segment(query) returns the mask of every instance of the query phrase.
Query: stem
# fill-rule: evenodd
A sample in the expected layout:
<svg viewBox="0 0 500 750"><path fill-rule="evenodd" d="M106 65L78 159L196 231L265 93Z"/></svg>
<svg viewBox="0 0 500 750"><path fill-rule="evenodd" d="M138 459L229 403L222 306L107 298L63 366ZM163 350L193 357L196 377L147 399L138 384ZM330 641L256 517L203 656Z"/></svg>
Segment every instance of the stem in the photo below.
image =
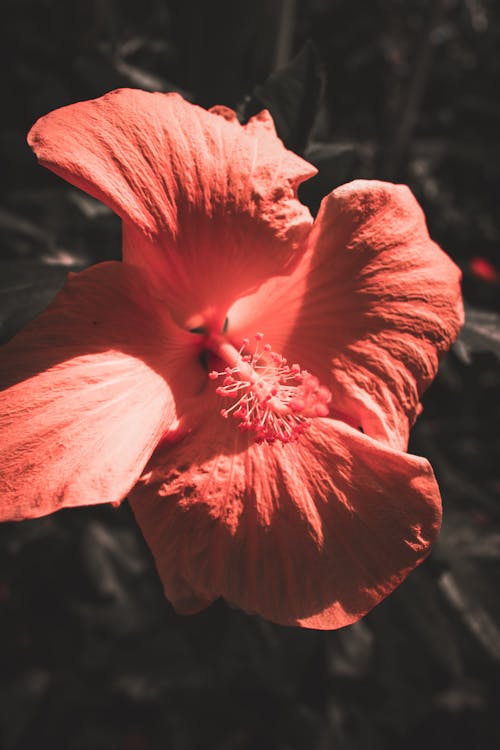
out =
<svg viewBox="0 0 500 750"><path fill-rule="evenodd" d="M273 70L276 71L284 68L291 58L292 52L296 10L296 0L281 0L281 8L280 8L276 42L274 55Z"/></svg>

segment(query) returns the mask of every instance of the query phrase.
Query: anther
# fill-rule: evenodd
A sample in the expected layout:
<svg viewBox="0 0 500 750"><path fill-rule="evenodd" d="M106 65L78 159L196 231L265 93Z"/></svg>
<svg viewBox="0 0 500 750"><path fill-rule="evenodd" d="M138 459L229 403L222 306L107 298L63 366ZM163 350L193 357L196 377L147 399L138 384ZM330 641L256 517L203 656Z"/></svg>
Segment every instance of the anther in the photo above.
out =
<svg viewBox="0 0 500 750"><path fill-rule="evenodd" d="M257 443L279 441L284 444L297 440L309 426L311 419L328 416L331 393L318 379L295 363L288 365L286 359L272 349L270 344L260 345L265 336L259 332L255 336L256 345L253 353L247 353L250 341L244 338L242 348L238 352L226 340L213 340L213 351L230 364L221 372L212 371L209 375L211 381L223 377L222 384L216 388L216 393L222 397L235 399L233 405L221 410L221 415L227 419L230 415L240 420L239 428L243 431L253 431Z"/></svg>

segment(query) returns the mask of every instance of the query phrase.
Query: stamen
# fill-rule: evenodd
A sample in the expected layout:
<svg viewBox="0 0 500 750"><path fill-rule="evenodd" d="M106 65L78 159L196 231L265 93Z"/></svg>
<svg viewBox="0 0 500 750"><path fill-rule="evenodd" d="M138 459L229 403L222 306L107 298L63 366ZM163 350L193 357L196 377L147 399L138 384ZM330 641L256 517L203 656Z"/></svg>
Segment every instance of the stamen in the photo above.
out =
<svg viewBox="0 0 500 750"><path fill-rule="evenodd" d="M209 373L210 380L224 379L216 389L217 395L234 400L228 408L223 408L220 413L225 418L231 416L240 420L239 430L254 432L256 443L279 441L284 444L297 440L309 426L311 418L328 416L331 393L326 387L322 386L317 378L296 364L289 365L284 357L273 351L269 344L263 344L264 334L256 333L254 353L247 353L251 341L245 339L239 351L223 338L212 339L210 348L229 364L222 372L214 371Z"/></svg>

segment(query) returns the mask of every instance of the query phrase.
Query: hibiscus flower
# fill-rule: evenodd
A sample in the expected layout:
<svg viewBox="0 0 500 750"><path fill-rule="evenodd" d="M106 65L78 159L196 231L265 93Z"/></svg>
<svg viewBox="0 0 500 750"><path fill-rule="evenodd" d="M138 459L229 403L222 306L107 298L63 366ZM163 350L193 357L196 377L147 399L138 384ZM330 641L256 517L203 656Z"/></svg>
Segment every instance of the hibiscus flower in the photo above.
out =
<svg viewBox="0 0 500 750"><path fill-rule="evenodd" d="M317 170L283 146L266 111L241 126L232 110L219 106L207 112L175 95L120 89L98 99L64 107L38 120L28 138L42 165L109 205L123 220L123 262L105 262L73 275L47 310L10 341L1 351L1 519L7 520L39 517L64 507L129 500L154 557L167 596L179 613L196 613L218 597L278 623L324 629L341 627L359 619L393 590L426 557L441 525L440 493L428 461L406 453L409 431L419 412L421 395L436 373L439 358L456 336L462 321L458 268L429 237L423 214L408 187L361 179L340 187L325 198L315 221L297 198L297 186Z"/></svg>

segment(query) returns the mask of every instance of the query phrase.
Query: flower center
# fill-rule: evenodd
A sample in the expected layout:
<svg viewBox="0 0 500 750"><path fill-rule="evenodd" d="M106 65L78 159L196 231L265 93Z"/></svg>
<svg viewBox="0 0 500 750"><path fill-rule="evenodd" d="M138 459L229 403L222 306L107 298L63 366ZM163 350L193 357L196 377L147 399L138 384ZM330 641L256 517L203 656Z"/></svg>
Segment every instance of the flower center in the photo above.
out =
<svg viewBox="0 0 500 750"><path fill-rule="evenodd" d="M250 341L245 339L239 352L222 336L210 337L209 349L228 365L222 372L213 371L208 374L211 380L222 378L222 384L216 388L216 394L234 401L229 407L221 410L221 415L227 419L230 415L240 420L239 430L254 432L256 442L272 443L278 440L284 444L297 440L309 426L311 418L328 416L331 393L326 387L322 386L317 378L296 364L289 365L284 357L273 351L269 344L263 344L263 334L259 333L254 337L256 341L253 353L249 353Z"/></svg>

